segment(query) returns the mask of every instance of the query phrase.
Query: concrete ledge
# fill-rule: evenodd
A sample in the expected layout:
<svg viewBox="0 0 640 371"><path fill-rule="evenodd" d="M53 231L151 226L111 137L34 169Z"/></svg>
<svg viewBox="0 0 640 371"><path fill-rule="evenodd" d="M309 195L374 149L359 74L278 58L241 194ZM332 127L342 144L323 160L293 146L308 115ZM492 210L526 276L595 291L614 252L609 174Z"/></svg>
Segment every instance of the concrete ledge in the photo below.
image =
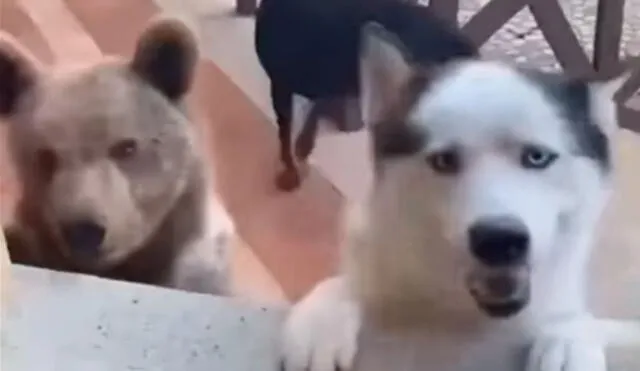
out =
<svg viewBox="0 0 640 371"><path fill-rule="evenodd" d="M116 371L125 370L148 371L278 371L277 353L284 308L266 307L234 299L227 299L143 285L118 282L80 275L55 272L40 269L14 265L12 275L11 299L2 314L1 330L0 371ZM391 343L384 338L366 337L363 341L357 369L371 371L422 371L426 365L420 360L421 344L407 347L405 342ZM636 349L620 349L609 352L610 371L640 371L640 357Z"/></svg>
<svg viewBox="0 0 640 371"><path fill-rule="evenodd" d="M141 285L118 282L86 276L55 272L15 265L12 272L13 296L2 314L1 330L2 344L0 355L0 369L4 371L57 371L174 370L205 371L219 370L248 371L276 371L276 347L283 310L252 305L245 302Z"/></svg>

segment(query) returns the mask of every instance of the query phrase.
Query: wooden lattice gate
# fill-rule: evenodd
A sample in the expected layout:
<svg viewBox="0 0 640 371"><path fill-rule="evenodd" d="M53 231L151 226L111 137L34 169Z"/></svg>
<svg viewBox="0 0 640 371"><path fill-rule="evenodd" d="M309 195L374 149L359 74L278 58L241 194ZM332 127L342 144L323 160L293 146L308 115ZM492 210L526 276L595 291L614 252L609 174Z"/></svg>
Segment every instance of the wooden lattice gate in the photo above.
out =
<svg viewBox="0 0 640 371"><path fill-rule="evenodd" d="M621 61L620 56L625 0L598 0L594 39L593 54L590 59L584 48L580 43L562 10L558 0L492 0L471 18L461 29L478 45L482 45L517 13L526 7L528 7L558 61L564 70L572 74L599 77L610 77L621 73L627 68L631 68L637 58ZM620 106L619 111L620 123L624 127L640 133L640 112L627 107L625 104L640 87L640 69L636 69L628 81L616 95ZM430 6L443 17L456 23L460 5L460 0L430 0Z"/></svg>

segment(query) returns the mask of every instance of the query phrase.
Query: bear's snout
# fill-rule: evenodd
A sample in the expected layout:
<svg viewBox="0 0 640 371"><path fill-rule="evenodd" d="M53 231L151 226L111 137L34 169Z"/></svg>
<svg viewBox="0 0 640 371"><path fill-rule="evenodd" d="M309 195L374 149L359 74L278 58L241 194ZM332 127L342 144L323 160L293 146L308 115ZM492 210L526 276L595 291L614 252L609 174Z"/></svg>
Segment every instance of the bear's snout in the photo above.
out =
<svg viewBox="0 0 640 371"><path fill-rule="evenodd" d="M96 257L100 255L100 250L104 240L107 228L91 220L77 220L70 222L65 222L61 227L62 236L72 253L89 257Z"/></svg>

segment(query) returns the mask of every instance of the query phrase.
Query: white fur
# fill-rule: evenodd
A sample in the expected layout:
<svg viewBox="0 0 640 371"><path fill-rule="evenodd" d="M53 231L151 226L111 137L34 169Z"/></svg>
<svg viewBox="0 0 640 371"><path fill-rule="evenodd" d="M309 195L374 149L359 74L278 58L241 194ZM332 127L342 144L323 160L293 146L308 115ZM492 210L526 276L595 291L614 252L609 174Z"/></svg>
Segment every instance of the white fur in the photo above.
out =
<svg viewBox="0 0 640 371"><path fill-rule="evenodd" d="M352 368L356 350L354 340L361 331L373 325L364 319L373 308L393 318L409 318L409 327L395 327L394 343L401 349L415 349L415 361L410 369L448 371L520 371L525 364L527 371L602 371L606 369L604 352L605 344L616 342L640 344L640 327L620 322L608 322L591 318L586 303L586 277L594 230L609 192L609 181L594 161L573 155L574 144L563 117L538 87L508 66L498 62L463 62L448 72L420 98L408 121L425 128L429 136L428 145L416 156L383 162L374 189L365 203L353 206L349 211L343 274L322 283L294 307L285 327L283 355L287 371L333 371L336 364L346 370ZM472 261L466 241L466 232L472 223L484 217L505 214L522 219L531 235L533 293L529 305L518 315L501 320L490 319L477 308L463 281ZM462 148L464 171L456 176L441 176L431 171L425 160L427 154L451 144ZM559 153L559 159L546 171L526 171L519 164L519 150L526 144L542 145ZM594 90L593 99L597 99L594 115L608 134L615 125L611 95L602 96L604 90ZM386 337L391 331L373 328L374 336ZM387 347L383 346L375 356L382 360ZM519 348L527 350L523 360Z"/></svg>
<svg viewBox="0 0 640 371"><path fill-rule="evenodd" d="M210 194L203 212L204 229L202 235L190 243L178 258L174 270L169 278L168 286L183 290L208 294L214 293L222 295L230 293L230 277L231 255L237 237L234 224L215 192L207 192Z"/></svg>
<svg viewBox="0 0 640 371"><path fill-rule="evenodd" d="M336 277L325 281L319 284L306 299L299 304L288 320L284 330L284 338L283 351L285 355L283 362L286 370L305 370L308 366L312 370L333 370L336 365L344 369L351 367L357 348L357 339L361 324L360 312L357 306L351 299L341 278ZM309 318L315 319L310 323Z"/></svg>
<svg viewBox="0 0 640 371"><path fill-rule="evenodd" d="M206 202L200 217L203 222L202 234L188 245L178 258L174 270L169 278L168 286L183 290L208 294L231 294L230 278L231 274L231 255L239 238L236 233L236 226L224 205L217 191L218 186L216 168L206 167L203 174L206 180ZM200 143L194 140L192 144L201 153L206 153ZM191 135L195 138L195 130Z"/></svg>

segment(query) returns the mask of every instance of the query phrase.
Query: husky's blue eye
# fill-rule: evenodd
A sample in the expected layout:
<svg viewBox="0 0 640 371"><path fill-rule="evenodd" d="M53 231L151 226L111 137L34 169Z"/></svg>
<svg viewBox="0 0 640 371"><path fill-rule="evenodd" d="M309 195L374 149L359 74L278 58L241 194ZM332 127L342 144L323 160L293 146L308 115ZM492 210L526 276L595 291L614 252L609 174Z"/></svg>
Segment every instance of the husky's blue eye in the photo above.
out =
<svg viewBox="0 0 640 371"><path fill-rule="evenodd" d="M523 167L527 169L535 169L540 170L545 169L551 165L558 158L558 154L544 148L533 146L528 146L523 149L521 155L520 162Z"/></svg>
<svg viewBox="0 0 640 371"><path fill-rule="evenodd" d="M427 160L431 168L436 172L441 174L450 175L458 173L461 169L462 163L461 159L457 151L453 150L444 150L446 151L437 152L432 154L428 156Z"/></svg>

